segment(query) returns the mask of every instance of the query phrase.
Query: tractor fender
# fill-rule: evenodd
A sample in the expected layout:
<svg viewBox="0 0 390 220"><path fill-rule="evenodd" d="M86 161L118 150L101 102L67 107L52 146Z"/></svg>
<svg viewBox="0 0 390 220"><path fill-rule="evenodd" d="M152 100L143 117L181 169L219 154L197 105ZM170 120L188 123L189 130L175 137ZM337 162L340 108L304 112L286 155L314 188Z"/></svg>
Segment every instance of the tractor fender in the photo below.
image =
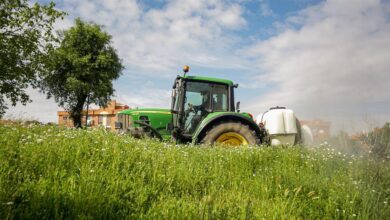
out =
<svg viewBox="0 0 390 220"><path fill-rule="evenodd" d="M214 126L219 123L223 121L237 121L242 123L243 124L247 125L256 132L256 134L262 141L262 133L260 129L254 121L247 114L243 113L225 112L227 113L212 113L207 116L201 123L197 128L195 132L194 132L192 144L199 144L202 138L203 138L207 131L208 131Z"/></svg>

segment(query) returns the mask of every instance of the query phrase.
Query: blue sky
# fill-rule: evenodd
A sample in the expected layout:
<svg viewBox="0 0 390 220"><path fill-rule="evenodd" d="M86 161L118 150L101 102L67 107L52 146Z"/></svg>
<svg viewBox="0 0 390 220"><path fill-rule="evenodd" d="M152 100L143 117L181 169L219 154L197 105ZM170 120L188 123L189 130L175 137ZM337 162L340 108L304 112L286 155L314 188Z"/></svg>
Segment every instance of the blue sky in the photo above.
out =
<svg viewBox="0 0 390 220"><path fill-rule="evenodd" d="M105 30L113 36L113 44L126 67L121 78L115 82L116 100L134 107L169 107L170 87L175 76L181 73L182 65L190 65L192 74L232 79L240 85L236 93L242 109L257 115L275 105L286 106L294 110L301 119L319 118L331 121L333 130L358 130L390 120L390 97L388 90L390 83L390 23L390 1L372 0L277 0L273 1L261 0L148 0L144 1L124 0L64 0L56 2L58 9L66 11L69 15L63 20L56 23L56 29L68 29L76 17L103 25ZM44 121L56 121L56 112L58 108L53 100L47 100L36 91L31 91L33 102L24 107L20 106L10 109L8 115L32 117Z"/></svg>

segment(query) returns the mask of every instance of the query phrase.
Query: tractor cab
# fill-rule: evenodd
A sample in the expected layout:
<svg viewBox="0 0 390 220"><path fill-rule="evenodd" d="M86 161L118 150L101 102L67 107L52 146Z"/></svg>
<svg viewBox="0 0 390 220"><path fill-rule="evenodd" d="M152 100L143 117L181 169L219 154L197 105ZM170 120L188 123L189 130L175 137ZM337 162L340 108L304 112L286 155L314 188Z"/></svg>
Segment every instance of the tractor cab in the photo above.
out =
<svg viewBox="0 0 390 220"><path fill-rule="evenodd" d="M172 127L172 135L177 139L187 141L191 141L193 135L199 125L209 114L217 112L235 112L234 99L234 89L238 85L234 85L232 81L222 79L206 77L185 75L183 76L177 76L173 84L171 112L173 116ZM185 66L184 73L189 72L187 71Z"/></svg>

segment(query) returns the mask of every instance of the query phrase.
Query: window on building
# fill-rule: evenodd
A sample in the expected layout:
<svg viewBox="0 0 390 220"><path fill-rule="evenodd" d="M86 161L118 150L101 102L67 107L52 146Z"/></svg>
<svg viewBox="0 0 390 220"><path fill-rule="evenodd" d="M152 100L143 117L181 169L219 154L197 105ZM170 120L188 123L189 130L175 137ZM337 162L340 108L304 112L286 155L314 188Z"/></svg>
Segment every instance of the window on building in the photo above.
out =
<svg viewBox="0 0 390 220"><path fill-rule="evenodd" d="M66 121L68 120L68 116L63 116L63 120Z"/></svg>

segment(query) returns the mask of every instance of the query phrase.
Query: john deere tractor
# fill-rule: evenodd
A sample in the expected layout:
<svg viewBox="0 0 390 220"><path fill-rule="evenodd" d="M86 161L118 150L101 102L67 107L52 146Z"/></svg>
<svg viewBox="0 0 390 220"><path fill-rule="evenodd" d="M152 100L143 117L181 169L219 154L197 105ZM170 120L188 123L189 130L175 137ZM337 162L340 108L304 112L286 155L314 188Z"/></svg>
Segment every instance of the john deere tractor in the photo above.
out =
<svg viewBox="0 0 390 220"><path fill-rule="evenodd" d="M198 76L188 76L189 66L184 66L184 76L177 76L173 84L171 109L140 108L121 111L117 116L116 128L123 132L128 133L136 137L140 137L149 136L164 140L172 139L179 143L190 143L197 144L202 143L209 144L213 144L217 143L236 146L237 145L256 145L262 143L264 137L265 131L254 122L252 114L239 112L239 101L235 105L234 94L234 90L238 85L229 80Z"/></svg>

